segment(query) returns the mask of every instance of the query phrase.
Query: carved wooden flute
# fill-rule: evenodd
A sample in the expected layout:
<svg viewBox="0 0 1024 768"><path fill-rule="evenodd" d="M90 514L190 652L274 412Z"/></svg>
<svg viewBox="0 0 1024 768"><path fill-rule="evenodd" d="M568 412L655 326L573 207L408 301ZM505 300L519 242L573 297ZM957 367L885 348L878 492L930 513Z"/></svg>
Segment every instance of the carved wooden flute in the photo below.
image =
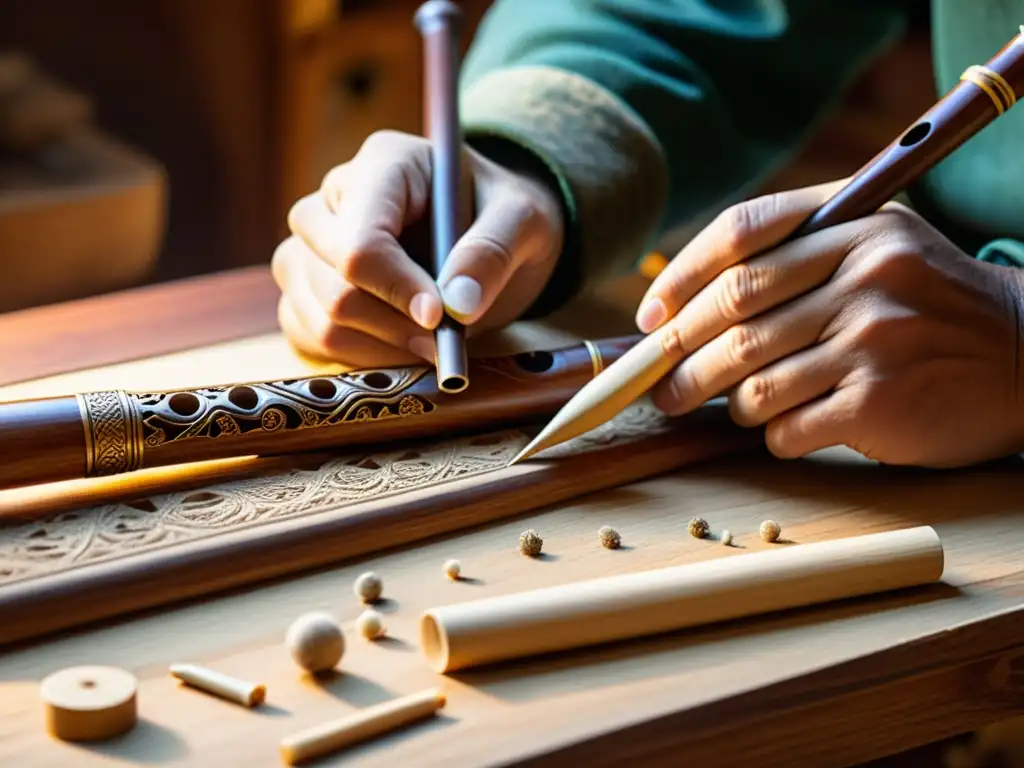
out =
<svg viewBox="0 0 1024 768"><path fill-rule="evenodd" d="M441 391L434 366L355 371L338 375L154 393L101 391L51 398L0 403L0 488L132 472L141 468L252 455L283 454L524 424L550 416L590 379L623 354L642 337L636 335L583 343L562 349L471 360L474 388L458 395Z"/></svg>

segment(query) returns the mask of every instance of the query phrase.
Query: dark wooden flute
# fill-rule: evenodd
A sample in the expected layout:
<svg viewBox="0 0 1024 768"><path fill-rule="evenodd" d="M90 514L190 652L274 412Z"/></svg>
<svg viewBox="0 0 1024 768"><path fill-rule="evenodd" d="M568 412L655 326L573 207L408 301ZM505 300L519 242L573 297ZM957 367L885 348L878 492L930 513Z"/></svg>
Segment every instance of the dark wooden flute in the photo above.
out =
<svg viewBox="0 0 1024 768"><path fill-rule="evenodd" d="M0 403L0 488L132 472L141 468L243 456L285 454L342 446L362 445L520 425L548 417L607 365L619 358L642 337L636 335L583 343L562 349L470 360L475 383L471 392L448 394L439 388L435 369L429 366L355 371L338 375L154 393L101 391L51 398Z"/></svg>
<svg viewBox="0 0 1024 768"><path fill-rule="evenodd" d="M857 172L849 182L791 233L790 240L839 224L872 214L995 119L1013 107L1019 97L1024 96L1024 24L1019 33L984 65L971 65L962 74L960 82L905 131ZM664 325L635 346L629 353L584 387L553 418L535 439L513 460L513 464L601 425L652 388L680 362L685 353L673 344Z"/></svg>
<svg viewBox="0 0 1024 768"><path fill-rule="evenodd" d="M446 261L460 234L461 135L458 100L458 77L459 67L458 30L462 11L451 0L429 0L418 9L413 21L424 39L424 106L427 135L432 144L432 253L434 278L440 277ZM435 332L436 364L439 387L446 392L461 392L469 386L464 325L445 312Z"/></svg>

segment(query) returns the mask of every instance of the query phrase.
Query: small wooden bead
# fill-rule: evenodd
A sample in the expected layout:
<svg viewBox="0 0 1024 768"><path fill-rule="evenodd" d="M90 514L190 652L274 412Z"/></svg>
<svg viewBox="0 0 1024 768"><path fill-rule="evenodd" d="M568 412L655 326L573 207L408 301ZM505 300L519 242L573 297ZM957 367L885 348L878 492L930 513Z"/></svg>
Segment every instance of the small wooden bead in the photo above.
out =
<svg viewBox="0 0 1024 768"><path fill-rule="evenodd" d="M620 535L616 530L609 526L604 526L600 528L598 533L600 542L605 548L612 549L616 549L620 547L621 543L621 539Z"/></svg>
<svg viewBox="0 0 1024 768"><path fill-rule="evenodd" d="M286 643L295 662L303 669L310 672L323 672L334 668L342 658L345 648L344 637L339 623L327 612L311 612L299 616L289 627L286 636Z"/></svg>
<svg viewBox="0 0 1024 768"><path fill-rule="evenodd" d="M364 603L372 603L378 600L381 596L383 592L383 586L382 579L375 573L371 571L362 574L358 577L354 585L354 591L357 597Z"/></svg>
<svg viewBox="0 0 1024 768"><path fill-rule="evenodd" d="M688 529L690 534L695 537L701 539L705 538L709 532L709 525L706 520L700 517L696 517L691 519L688 525Z"/></svg>
<svg viewBox="0 0 1024 768"><path fill-rule="evenodd" d="M760 535L765 542L776 542L779 538L781 534L781 527L775 521L767 520L761 523L759 530Z"/></svg>
<svg viewBox="0 0 1024 768"><path fill-rule="evenodd" d="M357 620L357 629L362 636L368 639L375 639L385 634L385 626L383 616L378 612L371 609L367 609L362 612Z"/></svg>
<svg viewBox="0 0 1024 768"><path fill-rule="evenodd" d="M527 556L536 557L542 552L543 540L533 529L529 529L521 534L519 542L521 553Z"/></svg>
<svg viewBox="0 0 1024 768"><path fill-rule="evenodd" d="M733 537L730 531L726 529L722 531L721 538L721 542L723 546L727 546L731 545Z"/></svg>
<svg viewBox="0 0 1024 768"><path fill-rule="evenodd" d="M44 706L46 730L53 736L66 741L79 742L105 740L124 733L133 728L137 721L137 679L126 670L105 666L79 666L61 670L50 675L42 681L40 691Z"/></svg>
<svg viewBox="0 0 1024 768"><path fill-rule="evenodd" d="M461 565L459 561L454 559L446 561L444 568L445 574L450 580L455 581L459 579L461 575Z"/></svg>

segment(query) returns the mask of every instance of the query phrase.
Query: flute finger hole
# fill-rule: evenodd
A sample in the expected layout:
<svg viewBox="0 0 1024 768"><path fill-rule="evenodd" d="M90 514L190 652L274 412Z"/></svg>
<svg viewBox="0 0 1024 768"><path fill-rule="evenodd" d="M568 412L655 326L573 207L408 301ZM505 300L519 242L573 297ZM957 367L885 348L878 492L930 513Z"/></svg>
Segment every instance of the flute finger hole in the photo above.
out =
<svg viewBox="0 0 1024 768"><path fill-rule="evenodd" d="M364 375L363 382L368 386L375 389L386 389L390 387L392 383L392 377L386 373L378 371L374 371Z"/></svg>
<svg viewBox="0 0 1024 768"><path fill-rule="evenodd" d="M169 399L168 404L172 411L176 414L183 417L191 416L198 412L201 404L199 399L194 393L177 393Z"/></svg>
<svg viewBox="0 0 1024 768"><path fill-rule="evenodd" d="M259 397L256 391L252 388L248 386L235 386L228 393L228 400L235 406L245 410L251 410L257 407L259 403Z"/></svg>
<svg viewBox="0 0 1024 768"><path fill-rule="evenodd" d="M541 373L547 371L553 366L554 360L554 355L546 350L537 352L523 353L515 356L515 361L518 366L524 370L533 373Z"/></svg>
<svg viewBox="0 0 1024 768"><path fill-rule="evenodd" d="M337 393L337 388L335 384L328 379L315 379L310 381L308 386L310 394L314 397L323 400L331 400Z"/></svg>
<svg viewBox="0 0 1024 768"><path fill-rule="evenodd" d="M931 131L931 124L926 121L917 124L907 131L900 140L900 145L904 147L910 147L922 141Z"/></svg>

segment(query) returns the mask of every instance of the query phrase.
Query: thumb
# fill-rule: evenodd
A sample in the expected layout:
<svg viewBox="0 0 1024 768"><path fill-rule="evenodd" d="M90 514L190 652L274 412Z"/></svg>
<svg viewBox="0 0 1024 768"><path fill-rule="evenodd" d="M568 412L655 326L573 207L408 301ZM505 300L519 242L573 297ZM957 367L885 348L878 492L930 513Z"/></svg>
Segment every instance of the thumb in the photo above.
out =
<svg viewBox="0 0 1024 768"><path fill-rule="evenodd" d="M492 306L512 276L522 265L542 258L545 251L545 229L541 220L542 214L528 197L525 201L508 196L490 202L453 248L438 279L438 283L446 311L459 322L470 325L478 321Z"/></svg>

